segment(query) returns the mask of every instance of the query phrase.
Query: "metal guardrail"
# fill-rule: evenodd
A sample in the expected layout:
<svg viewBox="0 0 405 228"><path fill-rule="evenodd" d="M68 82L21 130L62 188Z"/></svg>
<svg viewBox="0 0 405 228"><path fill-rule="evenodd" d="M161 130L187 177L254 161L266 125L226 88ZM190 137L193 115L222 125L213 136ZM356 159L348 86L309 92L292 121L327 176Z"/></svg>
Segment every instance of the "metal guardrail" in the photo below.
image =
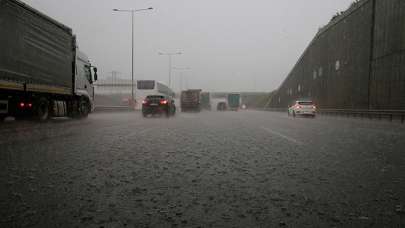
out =
<svg viewBox="0 0 405 228"><path fill-rule="evenodd" d="M388 119L391 121L396 120L400 120L402 124L403 123L405 122L405 110L375 110L353 109L319 109L318 108L317 113L323 115L336 115L351 117L356 117L372 119ZM286 112L287 112L288 108L264 108L263 111Z"/></svg>
<svg viewBox="0 0 405 228"><path fill-rule="evenodd" d="M401 123L405 123L405 110L367 110L345 109L321 109L317 111L317 112L321 114L328 115L341 115L351 117L349 116L356 117L374 119L388 119L392 122L395 118L401 121Z"/></svg>

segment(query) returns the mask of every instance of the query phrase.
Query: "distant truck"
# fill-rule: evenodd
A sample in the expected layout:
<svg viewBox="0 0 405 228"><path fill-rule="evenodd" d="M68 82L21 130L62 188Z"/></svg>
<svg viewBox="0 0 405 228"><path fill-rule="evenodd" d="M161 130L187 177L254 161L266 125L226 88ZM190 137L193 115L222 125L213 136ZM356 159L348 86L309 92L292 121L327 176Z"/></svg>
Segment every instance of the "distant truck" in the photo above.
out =
<svg viewBox="0 0 405 228"><path fill-rule="evenodd" d="M238 111L240 107L240 103L241 98L240 94L236 93L231 93L230 95L229 93L227 97L228 109L234 111Z"/></svg>
<svg viewBox="0 0 405 228"><path fill-rule="evenodd" d="M201 90L199 89L189 89L191 90L186 90L181 92L180 100L181 104L181 111L183 112L187 112L191 111L196 112L200 112L201 110L201 102L200 98Z"/></svg>
<svg viewBox="0 0 405 228"><path fill-rule="evenodd" d="M211 110L212 106L211 108L211 97L209 92L202 92L201 95L201 108L207 110Z"/></svg>
<svg viewBox="0 0 405 228"><path fill-rule="evenodd" d="M217 111L226 111L227 110L227 106L226 102L222 101L220 102L218 102L217 105Z"/></svg>
<svg viewBox="0 0 405 228"><path fill-rule="evenodd" d="M93 82L97 80L97 69L92 66L87 56L78 50L75 37L71 29L34 9L18 0L0 0L0 118L7 116L33 116L40 120L45 120L51 116L86 117L93 110L94 91Z"/></svg>

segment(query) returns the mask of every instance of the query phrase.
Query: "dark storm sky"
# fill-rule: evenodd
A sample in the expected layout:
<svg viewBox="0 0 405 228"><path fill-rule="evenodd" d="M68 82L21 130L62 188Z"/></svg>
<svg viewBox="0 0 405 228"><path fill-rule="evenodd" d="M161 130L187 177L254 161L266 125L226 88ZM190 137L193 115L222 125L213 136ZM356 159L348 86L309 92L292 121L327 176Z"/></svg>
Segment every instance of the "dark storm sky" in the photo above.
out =
<svg viewBox="0 0 405 228"><path fill-rule="evenodd" d="M168 52L181 51L185 54L173 57L173 67L188 67L192 69L183 73L191 87L214 91L270 91L278 87L316 33L319 27L327 23L334 14L347 8L352 0L256 0L252 1L242 0L73 0L66 1L57 0L23 0L28 4L72 28L77 36L80 49L86 53L99 68L101 77L107 77L113 70L121 72L120 77L129 78L131 69L131 27L130 14L112 12L113 7L124 9L154 7L153 11L138 12L135 16L135 79L153 79L168 82L168 58L157 54L159 52ZM173 70L173 86L177 88L179 84L179 71Z"/></svg>

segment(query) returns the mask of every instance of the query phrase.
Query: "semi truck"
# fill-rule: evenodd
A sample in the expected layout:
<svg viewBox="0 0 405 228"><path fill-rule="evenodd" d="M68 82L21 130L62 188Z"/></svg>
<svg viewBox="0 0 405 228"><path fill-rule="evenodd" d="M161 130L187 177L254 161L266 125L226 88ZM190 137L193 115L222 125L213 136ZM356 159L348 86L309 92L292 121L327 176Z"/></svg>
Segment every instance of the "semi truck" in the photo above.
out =
<svg viewBox="0 0 405 228"><path fill-rule="evenodd" d="M211 108L211 97L209 92L202 92L201 95L201 108L207 110L211 110L212 106Z"/></svg>
<svg viewBox="0 0 405 228"><path fill-rule="evenodd" d="M15 117L30 116L42 121L52 117L67 116L77 118L86 117L93 110L94 90L93 84L97 79L97 68L92 66L87 56L79 50L72 29L51 18L18 0L0 0L0 119L10 115Z"/></svg>
<svg viewBox="0 0 405 228"><path fill-rule="evenodd" d="M241 98L240 94L236 93L231 93L230 95L229 93L227 97L228 109L234 111L238 111L240 107L241 99Z"/></svg>
<svg viewBox="0 0 405 228"><path fill-rule="evenodd" d="M180 100L181 104L181 111L184 112L190 112L188 111L196 112L200 112L201 110L201 102L200 98L201 90L199 89L189 89L191 90L186 90L181 92Z"/></svg>

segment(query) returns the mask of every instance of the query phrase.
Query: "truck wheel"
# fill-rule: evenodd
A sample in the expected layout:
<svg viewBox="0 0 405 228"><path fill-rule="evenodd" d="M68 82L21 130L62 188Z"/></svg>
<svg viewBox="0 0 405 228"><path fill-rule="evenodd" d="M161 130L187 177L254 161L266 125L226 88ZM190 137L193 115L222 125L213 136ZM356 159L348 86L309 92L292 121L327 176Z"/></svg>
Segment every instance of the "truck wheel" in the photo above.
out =
<svg viewBox="0 0 405 228"><path fill-rule="evenodd" d="M36 118L40 121L44 121L48 119L49 117L49 102L47 98L43 97L41 97L37 102L36 106L35 111Z"/></svg>
<svg viewBox="0 0 405 228"><path fill-rule="evenodd" d="M72 118L76 119L80 117L79 112L79 107L78 109L79 103L79 102L75 100L68 102L68 116Z"/></svg>
<svg viewBox="0 0 405 228"><path fill-rule="evenodd" d="M83 99L80 99L79 104L79 116L82 118L86 118L88 115L90 111L90 106L89 102L85 99L81 98Z"/></svg>

